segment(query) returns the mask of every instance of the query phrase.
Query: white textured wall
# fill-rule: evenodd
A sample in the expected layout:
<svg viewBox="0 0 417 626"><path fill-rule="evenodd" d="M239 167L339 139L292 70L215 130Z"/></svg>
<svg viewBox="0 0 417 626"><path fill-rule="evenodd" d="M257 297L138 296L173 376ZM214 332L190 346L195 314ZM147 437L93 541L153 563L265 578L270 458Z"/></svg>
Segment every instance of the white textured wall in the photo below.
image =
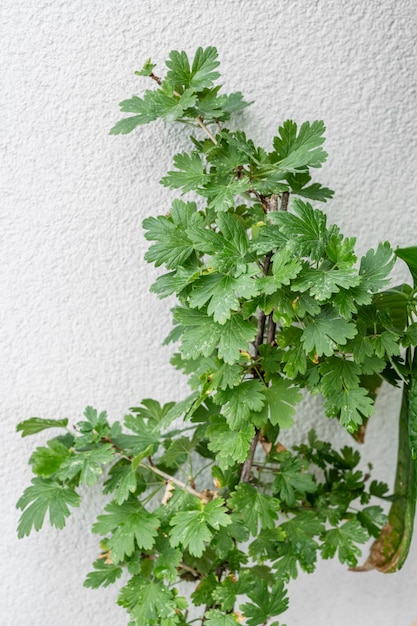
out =
<svg viewBox="0 0 417 626"><path fill-rule="evenodd" d="M171 194L156 184L169 165L181 133L155 123L126 137L109 137L108 130L119 118L117 102L143 89L144 83L133 74L148 56L161 63L172 48L183 48L191 52L199 45L216 45L220 52L224 82L228 90L240 89L255 103L244 115L245 126L254 139L268 146L279 121L291 116L298 120L324 118L327 128L329 159L319 178L338 192L327 210L349 235L357 234L359 252L388 237L394 246L416 244L417 156L416 100L416 6L412 0L284 0L209 0L205 3L191 0L72 0L3 0L1 43L3 80L0 146L6 162L1 182L0 345L0 394L2 427L0 569L0 622L2 626L94 626L127 624L124 611L113 604L115 592L83 590L82 581L97 553L96 538L83 529L93 521L99 500L94 493L61 533L48 528L20 542L14 537L18 515L13 506L31 477L26 461L35 439L20 440L15 433L16 422L33 415L77 419L88 402L108 410L113 419L142 398L178 399L185 389L182 379L168 367L170 351L159 346L169 327L168 305L147 293L154 276L142 259L145 247L140 225L145 216L167 211ZM417 618L417 546L399 575L351 574L336 563L321 563L317 575L302 577L292 585L292 604L286 620L289 626L407 626ZM395 455L398 394L384 389L364 453L373 458L377 477L391 477ZM311 424L312 408L318 415L318 404L305 404L300 420L304 432ZM333 424L325 423L320 432L334 429Z"/></svg>

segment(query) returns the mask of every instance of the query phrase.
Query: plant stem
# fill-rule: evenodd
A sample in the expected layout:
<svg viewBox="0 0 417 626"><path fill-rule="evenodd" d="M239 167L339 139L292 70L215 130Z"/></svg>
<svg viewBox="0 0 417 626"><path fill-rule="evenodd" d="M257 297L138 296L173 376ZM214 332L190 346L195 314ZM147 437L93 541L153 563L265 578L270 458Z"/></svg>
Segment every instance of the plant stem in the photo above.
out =
<svg viewBox="0 0 417 626"><path fill-rule="evenodd" d="M204 123L202 117L198 116L196 120L198 124L204 131L215 145L218 145L218 141L208 128Z"/></svg>
<svg viewBox="0 0 417 626"><path fill-rule="evenodd" d="M268 323L267 342L271 345L275 345L276 325L276 324L273 319L273 312L271 312L268 316Z"/></svg>
<svg viewBox="0 0 417 626"><path fill-rule="evenodd" d="M250 445L249 456L243 464L240 478L240 482L247 482L250 478L252 468L256 449L259 439L260 430L256 428L255 433ZM288 207L289 196L289 192L283 192L281 199L281 207L278 206L279 195L273 193L269 198L264 198L263 202L266 212L280 211L286 211ZM259 357L259 348L264 340L266 317L264 311L260 311L258 319L258 329L254 344L255 350L255 357ZM268 316L267 342L271 345L275 345L276 325L273 319L273 311ZM273 252L271 251L266 255L263 267L263 272L266 277L269 274ZM259 374L256 376L259 378Z"/></svg>
<svg viewBox="0 0 417 626"><path fill-rule="evenodd" d="M248 482L250 478L254 457L256 449L259 439L259 429L255 429L255 434L251 442L250 447L249 455L243 465L240 478L240 482Z"/></svg>
<svg viewBox="0 0 417 626"><path fill-rule="evenodd" d="M281 204L280 211L287 211L288 207L289 197L289 192L287 191L282 193Z"/></svg>
<svg viewBox="0 0 417 626"><path fill-rule="evenodd" d="M202 574L197 570L184 564L185 563L181 563L178 565L178 569L181 569L187 571L191 573L197 578L201 579L202 578Z"/></svg>
<svg viewBox="0 0 417 626"><path fill-rule="evenodd" d="M161 85L162 81L161 81L160 77L156 76L152 71L150 75L150 79L151 78L159 85Z"/></svg>
<svg viewBox="0 0 417 626"><path fill-rule="evenodd" d="M164 472L155 466L150 458L148 458L150 464L141 464L141 466L152 471L166 480L166 481L174 483L182 489L195 496L202 500L206 504L209 500L206 496L172 476Z"/></svg>
<svg viewBox="0 0 417 626"><path fill-rule="evenodd" d="M264 312L260 311L258 319L258 328L257 333L254 344L255 350L255 355L258 356L259 354L259 347L263 342L265 327L266 316Z"/></svg>
<svg viewBox="0 0 417 626"><path fill-rule="evenodd" d="M278 211L278 195L276 194L272 194L271 196L265 199L266 205L268 212L273 212ZM289 192L285 192L283 193L288 193ZM283 195L284 198L284 194Z"/></svg>

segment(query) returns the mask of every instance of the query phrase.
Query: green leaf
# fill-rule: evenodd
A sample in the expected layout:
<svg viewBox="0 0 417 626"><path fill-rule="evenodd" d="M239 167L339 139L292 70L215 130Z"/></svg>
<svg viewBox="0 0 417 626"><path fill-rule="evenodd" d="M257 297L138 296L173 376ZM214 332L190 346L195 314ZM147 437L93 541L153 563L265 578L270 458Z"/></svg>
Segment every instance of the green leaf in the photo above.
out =
<svg viewBox="0 0 417 626"><path fill-rule="evenodd" d="M238 430L244 423L248 421L252 412L259 412L263 408L265 401L265 387L259 380L246 381L231 389L224 391L218 391L214 399L214 403L223 407L223 413L227 420L229 427L233 430Z"/></svg>
<svg viewBox="0 0 417 626"><path fill-rule="evenodd" d="M246 351L248 347L248 343L253 341L256 335L257 329L252 323L244 319L238 314L234 314L231 319L227 320L223 326L219 326L220 332L218 351L218 356L227 363L231 365L239 360L240 355L240 351Z"/></svg>
<svg viewBox="0 0 417 626"><path fill-rule="evenodd" d="M210 573L202 578L193 592L192 591L191 597L195 606L208 605L213 604L213 593L215 589L220 585L214 573Z"/></svg>
<svg viewBox="0 0 417 626"><path fill-rule="evenodd" d="M275 583L269 592L266 581L260 581L258 580L253 591L248 592L248 596L252 603L246 603L240 606L241 609L246 618L246 623L250 626L260 626L267 623L272 616L278 615L286 611L288 607L288 602L287 593L281 581Z"/></svg>
<svg viewBox="0 0 417 626"><path fill-rule="evenodd" d="M238 622L236 618L233 614L228 614L221 611L217 609L210 609L205 615L205 622L204 622L206 626L238 626Z"/></svg>
<svg viewBox="0 0 417 626"><path fill-rule="evenodd" d="M143 419L148 419L155 423L161 422L176 403L170 402L162 405L157 401L153 399L143 399L140 407L133 407L128 410L136 414L138 421L136 422L132 416L125 416L125 423L128 428L134 432L140 433L143 427Z"/></svg>
<svg viewBox="0 0 417 626"><path fill-rule="evenodd" d="M136 454L132 460L131 466L133 471L136 472L137 469L143 460L148 457L152 455L155 451L155 445L151 444L150 445L137 454ZM130 481L133 479L129 479Z"/></svg>
<svg viewBox="0 0 417 626"><path fill-rule="evenodd" d="M417 287L417 247L400 248L395 249L395 255L403 260L407 264L413 278L414 289Z"/></svg>
<svg viewBox="0 0 417 626"><path fill-rule="evenodd" d="M109 134L113 135L124 134L128 134L134 130L137 126L145 124L156 119L156 115L152 113L153 114L148 114L144 113L143 115L137 115L128 117L117 122L110 130Z"/></svg>
<svg viewBox="0 0 417 626"><path fill-rule="evenodd" d="M356 544L363 544L368 540L369 536L367 532L356 519L346 521L340 528L326 530L323 535L323 544L321 548L321 552L322 558L326 559L333 558L337 552L341 564L346 563L351 567L355 567L358 561L357 557L361 555L361 550Z"/></svg>
<svg viewBox="0 0 417 626"><path fill-rule="evenodd" d="M369 489L369 493L374 496L380 498L385 499L389 490L389 488L387 484L383 482L379 481L373 480L370 485Z"/></svg>
<svg viewBox="0 0 417 626"><path fill-rule="evenodd" d="M160 443L160 424L157 425L146 423L145 420L137 415L126 415L124 419L125 426L136 434L132 435L122 433L120 429L113 429L111 436L112 442L121 449L126 456L133 457L143 454L142 459L156 451Z"/></svg>
<svg viewBox="0 0 417 626"><path fill-rule="evenodd" d="M266 400L269 408L270 421L274 425L278 424L283 429L290 428L293 423L293 416L295 413L296 404L301 401L302 395L300 391L297 387L293 386L290 380L281 377L273 376L270 387L265 389Z"/></svg>
<svg viewBox="0 0 417 626"><path fill-rule="evenodd" d="M374 293L382 289L388 285L391 279L387 278L393 267L395 262L395 257L389 243L379 243L377 250L370 249L364 257L362 257L359 273L362 278L362 286Z"/></svg>
<svg viewBox="0 0 417 626"><path fill-rule="evenodd" d="M417 322L412 322L414 323L410 324L405 332L404 336L401 341L402 345L406 348L407 348L411 346L417 346Z"/></svg>
<svg viewBox="0 0 417 626"><path fill-rule="evenodd" d="M30 457L29 462L32 466L33 472L39 476L48 477L55 473L70 454L69 448L56 438L47 442L47 447L40 447L35 450Z"/></svg>
<svg viewBox="0 0 417 626"><path fill-rule="evenodd" d="M410 379L410 383L408 413L408 438L409 450L413 463L413 469L416 475L416 487L417 485L417 354L415 350L414 355ZM417 492L416 497L417 499Z"/></svg>
<svg viewBox="0 0 417 626"><path fill-rule="evenodd" d="M200 308L209 302L207 310L208 315L213 316L215 321L223 325L232 315L232 311L238 311L240 307L239 297L250 298L258 294L258 288L256 282L250 275L244 274L236 278L227 275L210 273L202 276L196 281L193 284L189 299L189 305L193 308Z"/></svg>
<svg viewBox="0 0 417 626"><path fill-rule="evenodd" d="M178 568L182 560L182 552L178 549L172 547L169 541L169 538L164 536L158 536L155 543L155 549L159 554L155 561L153 573L157 578L166 580L174 583L178 577Z"/></svg>
<svg viewBox="0 0 417 626"><path fill-rule="evenodd" d="M329 396L334 392L338 392L342 386L348 390L359 386L361 369L355 362L340 357L332 356L319 365L319 369L321 376L321 388L324 395Z"/></svg>
<svg viewBox="0 0 417 626"><path fill-rule="evenodd" d="M297 276L302 268L301 260L286 249L276 251L272 258L272 275L275 281L278 286L287 285Z"/></svg>
<svg viewBox="0 0 417 626"><path fill-rule="evenodd" d="M308 186L306 186L311 180L311 176L306 172L300 172L296 174L287 174L287 180L292 190L292 193L309 199L324 202L333 197L334 192L326 187L322 187L319 183L314 183Z"/></svg>
<svg viewBox="0 0 417 626"><path fill-rule="evenodd" d="M211 89L203 89L198 95L198 101L196 107L196 111L203 119L208 120L217 119L215 120L225 119L223 120L229 119L230 115L224 108L228 99L226 95L218 95L220 89L220 85ZM194 144L204 151L204 141L198 142L194 137L190 137ZM233 97L235 94L231 94Z"/></svg>
<svg viewBox="0 0 417 626"><path fill-rule="evenodd" d="M212 317L208 316L204 311L199 311L182 307L178 307L174 309L174 321L183 327L180 351L183 358L195 360L200 356L207 357L211 355L217 346L223 327L215 323Z"/></svg>
<svg viewBox="0 0 417 626"><path fill-rule="evenodd" d="M184 464L188 458L189 454L193 447L193 444L189 438L183 436L176 439L171 442L168 448L162 456L158 461L158 464L164 465L170 467L177 467Z"/></svg>
<svg viewBox="0 0 417 626"><path fill-rule="evenodd" d="M160 299L162 299L174 294L179 296L181 292L187 285L191 283L199 277L199 273L195 267L187 268L180 266L177 270L170 272L158 277L151 287L150 291L157 294Z"/></svg>
<svg viewBox="0 0 417 626"><path fill-rule="evenodd" d="M234 574L230 574L222 580L221 585L217 585L213 592L213 604L220 606L223 611L231 612L234 608L238 595L244 594L248 586L245 582L245 578L242 574L242 577L238 579Z"/></svg>
<svg viewBox="0 0 417 626"><path fill-rule="evenodd" d="M213 536L213 532L230 524L231 520L224 506L224 502L221 498L217 498L201 506L200 510L181 511L175 514L169 523L172 527L170 534L170 539L172 547L176 547L180 544L193 555L199 557L202 555L206 547L206 543L210 541Z"/></svg>
<svg viewBox="0 0 417 626"><path fill-rule="evenodd" d="M354 324L338 316L337 312L333 309L329 307L322 310L318 316L310 320L306 325L302 335L301 340L307 353L315 352L319 356L325 355L330 357L338 346L346 344L348 339L352 339L356 334L357 330Z"/></svg>
<svg viewBox="0 0 417 626"><path fill-rule="evenodd" d="M384 358L386 354L388 357L395 356L399 356L401 352L400 345L400 339L399 335L393 332L389 331L384 331L380 334L372 338L372 343L377 357Z"/></svg>
<svg viewBox="0 0 417 626"><path fill-rule="evenodd" d="M102 439L109 435L110 431L110 427L108 421L106 411L99 412L89 405L84 411L84 415L86 419L77 423L77 428L80 434L75 440L74 447L78 450L84 450L91 446L100 445Z"/></svg>
<svg viewBox="0 0 417 626"><path fill-rule="evenodd" d="M115 564L124 560L125 556L131 556L136 548L148 550L152 548L155 542L159 525L159 520L156 515L147 511L138 500L124 502L120 505L115 502L109 503L105 508L106 514L98 516L97 520L92 529L94 533L105 535L112 533L107 545L111 550L112 559Z"/></svg>
<svg viewBox="0 0 417 626"><path fill-rule="evenodd" d="M80 482L90 486L94 485L97 481L99 477L103 472L103 465L106 465L113 461L114 455L114 449L112 444L102 444L99 448L75 453L67 457L61 465L59 472L59 477L64 480L69 480L80 474Z"/></svg>
<svg viewBox="0 0 417 626"><path fill-rule="evenodd" d="M84 582L84 586L88 588L96 589L100 587L106 587L115 582L122 574L122 569L116 565L106 562L102 556L93 563L94 571L88 574Z"/></svg>
<svg viewBox="0 0 417 626"><path fill-rule="evenodd" d="M132 441L139 440L142 442L141 448L143 449L149 445L157 442L157 432L160 427L160 423L155 423L154 419L149 419L147 409L140 407L132 407L132 411L134 415L130 414L124 415L124 424L126 428L139 436L134 439L132 437ZM116 433L112 433L112 437L117 437L120 435L123 441L127 437L126 442L129 442L131 436L122 434L121 431ZM169 409L171 409L175 403L170 403ZM128 446L132 448L135 446ZM147 401L143 401L144 404Z"/></svg>
<svg viewBox="0 0 417 626"><path fill-rule="evenodd" d="M218 95L221 86L202 90L198 95L198 102L196 106L196 110L204 120L208 120L225 121L230 119L232 113L239 112L251 104L251 102L244 102L241 92L235 92L228 95ZM227 161L223 156L222 162ZM209 149L214 150L211 144ZM220 133L216 136L219 138Z"/></svg>
<svg viewBox="0 0 417 626"><path fill-rule="evenodd" d="M135 492L138 486L137 475L133 463L128 463L123 460L112 467L109 473L110 477L104 484L103 493L105 494L115 492L115 500L117 504L121 504L129 498L130 494Z"/></svg>
<svg viewBox="0 0 417 626"><path fill-rule="evenodd" d="M219 360L217 360L216 368L211 368L209 376L211 381L210 388L224 390L234 387L240 383L242 375L242 368L237 364L230 365Z"/></svg>
<svg viewBox="0 0 417 626"><path fill-rule="evenodd" d="M345 389L333 393L326 404L326 408L328 408L330 416L337 415L340 411L340 423L345 426L349 432L355 432L363 422L363 418L370 417L374 411L374 404L372 400L367 394L367 390L362 387L358 387L349 390Z"/></svg>
<svg viewBox="0 0 417 626"><path fill-rule="evenodd" d="M410 384L403 387L402 401L399 422L398 455L394 491L394 498L388 514L388 522L382 530L380 536L373 544L368 561L380 571L390 573L401 569L408 555L413 534L417 494L416 438L417 426L417 390L416 357L414 357ZM384 495L386 491L385 486L374 485L372 491Z"/></svg>
<svg viewBox="0 0 417 626"><path fill-rule="evenodd" d="M66 428L68 423L68 419L62 419L58 420L38 418L39 417L34 417L19 423L16 428L16 431L22 433L22 437L25 437L43 431L43 430L57 427L62 428Z"/></svg>
<svg viewBox="0 0 417 626"><path fill-rule="evenodd" d="M164 625L164 620L176 617L177 605L180 598L174 596L173 592L160 581L152 581L140 575L131 578L128 582L121 590L118 600L118 604L126 608L135 620L132 624L140 626L154 626L159 623ZM171 621L166 623L172 626L176 623Z"/></svg>
<svg viewBox="0 0 417 626"><path fill-rule="evenodd" d="M262 529L270 529L275 527L276 522L280 508L280 501L273 497L261 493L253 486L248 483L240 483L229 499L229 505L233 510L235 515L242 519L252 535L256 537L259 530L259 524Z"/></svg>
<svg viewBox="0 0 417 626"><path fill-rule="evenodd" d="M330 235L328 244L326 248L326 255L331 262L341 268L352 268L357 260L355 249L356 238L352 237L344 237L340 235L337 227L333 226L334 232Z"/></svg>
<svg viewBox="0 0 417 626"><path fill-rule="evenodd" d="M291 251L285 248L276 252L273 257L272 275L266 276L260 279L257 283L265 294L272 294L284 285L289 285L292 280L295 279L302 269L302 262L294 256Z"/></svg>
<svg viewBox="0 0 417 626"><path fill-rule="evenodd" d="M200 406L202 401L200 392L194 392L181 401L173 404L172 408L167 412L161 424L161 428L166 428L175 420L181 418L185 421L191 417L196 409Z"/></svg>
<svg viewBox="0 0 417 626"><path fill-rule="evenodd" d="M21 538L30 534L32 528L36 531L40 530L43 524L45 516L49 511L49 519L52 526L62 529L65 525L65 518L70 515L69 506L78 507L80 502L80 498L73 488L69 487L51 479L37 477L32 479L32 485L26 489L17 503L16 507L23 511L19 521L18 530L18 537Z"/></svg>
<svg viewBox="0 0 417 626"><path fill-rule="evenodd" d="M216 221L223 237L218 248L217 248L213 267L221 271L226 271L236 265L237 274L245 273L248 260L247 256L249 248L249 242L248 235L242 224L229 213L221 213L217 216Z"/></svg>
<svg viewBox="0 0 417 626"><path fill-rule="evenodd" d="M262 368L266 373L271 374L276 373L281 371L282 367L282 361L283 351L275 346L271 346L270 344L261 344L259 347L259 355L261 358Z"/></svg>
<svg viewBox="0 0 417 626"><path fill-rule="evenodd" d="M218 353L220 358L231 365L240 359L240 350L247 350L248 343L254 339L256 334L256 327L250 322L243 319L239 314L235 314L222 325L218 324L204 312L178 306L174 311L174 320L183 326L180 352L185 359L196 359L201 355L206 357L210 356L218 345Z"/></svg>
<svg viewBox="0 0 417 626"><path fill-rule="evenodd" d="M84 412L84 415L87 421L91 426L95 428L99 428L107 425L107 414L105 411L98 413L98 411L91 406L87 406ZM81 422L82 426L86 422Z"/></svg>
<svg viewBox="0 0 417 626"><path fill-rule="evenodd" d="M224 113L230 114L236 112L240 111L249 106L254 102L246 102L243 100L243 96L241 92L234 92L225 97L227 98L225 102L222 107Z"/></svg>
<svg viewBox="0 0 417 626"><path fill-rule="evenodd" d="M406 327L408 322L408 314L412 299L412 290L409 285L403 284L373 295L372 300L372 306L376 309L381 321L386 328L395 329L402 332Z"/></svg>
<svg viewBox="0 0 417 626"><path fill-rule="evenodd" d="M299 256L310 256L314 260L319 261L324 254L330 238L330 232L326 227L327 220L326 216L322 211L316 210L309 204L305 203L298 199L295 199L292 205L296 214L285 212L278 212L270 214L271 221L279 226L281 233L285 236L288 247Z"/></svg>
<svg viewBox="0 0 417 626"><path fill-rule="evenodd" d="M289 377L292 378L296 377L298 373L305 374L307 370L307 356L301 341L302 329L292 326L287 328L283 328L278 334L278 339L279 345L283 348L287 348L282 354L282 360L285 364L283 369L285 374Z"/></svg>
<svg viewBox="0 0 417 626"><path fill-rule="evenodd" d="M160 90L153 92L153 108L160 118L168 122L172 122L181 118L182 118L186 110L195 105L197 98L192 89L187 89L180 95L173 93L165 93Z"/></svg>
<svg viewBox="0 0 417 626"><path fill-rule="evenodd" d="M147 90L142 98L135 96L120 103L120 110L123 112L136 113L134 115L119 121L115 125L110 131L110 135L127 134L133 131L137 126L147 124L157 119L158 117L158 112L154 105L155 92Z"/></svg>
<svg viewBox="0 0 417 626"><path fill-rule="evenodd" d="M221 159L215 161L216 167L222 168L220 161L224 162L225 166L228 170L233 169L240 165L254 163L259 166L260 162L256 157L258 152L252 140L247 138L245 133L241 130L237 130L231 131L227 129L223 129L220 135L221 139L223 140L221 146L222 150L221 155ZM217 154L218 150L214 153Z"/></svg>
<svg viewBox="0 0 417 626"><path fill-rule="evenodd" d="M212 420L211 424L207 429L206 433L210 441L208 445L209 449L215 453L219 465L223 470L237 463L243 463L246 459L249 449L251 441L255 433L255 427L251 424L246 424L241 427L239 431L234 431L230 429L225 419L221 417Z"/></svg>
<svg viewBox="0 0 417 626"><path fill-rule="evenodd" d="M323 121L304 122L301 126L297 135L297 124L291 120L286 120L279 129L279 135L273 139L273 144L277 160L282 171L295 172L299 170L304 170L308 167L321 167L322 163L326 160L327 154L321 147L325 140L324 136L325 128Z"/></svg>
<svg viewBox="0 0 417 626"><path fill-rule="evenodd" d="M151 75L156 65L151 62L151 59L147 59L140 71L135 71L135 74L139 76L145 76L147 77Z"/></svg>
<svg viewBox="0 0 417 626"><path fill-rule="evenodd" d="M370 536L377 538L380 536L383 526L387 523L388 519L381 506L368 506L358 512L357 519L360 523L368 532Z"/></svg>
<svg viewBox="0 0 417 626"><path fill-rule="evenodd" d="M208 206L218 212L222 212L227 211L235 205L235 196L246 192L251 186L250 180L247 176L240 179L233 178L235 177L228 175L226 176L212 176L210 181L203 189L199 190L200 194L208 198Z"/></svg>
<svg viewBox="0 0 417 626"><path fill-rule="evenodd" d="M259 256L272 252L278 247L285 246L288 240L288 237L284 236L278 225L271 223L271 219L274 219L274 213L270 213L264 220L254 228L254 234L250 244L250 249L257 252Z"/></svg>
<svg viewBox="0 0 417 626"><path fill-rule="evenodd" d="M145 259L149 262L154 263L157 268L164 263L168 269L176 269L182 265L190 256L194 250L192 243L185 233L180 227L175 225L170 218L163 216L159 216L156 218L152 217L146 218L143 222L143 226L147 231L144 237L149 240L158 242L151 245L145 255Z"/></svg>
<svg viewBox="0 0 417 626"><path fill-rule="evenodd" d="M309 290L310 295L321 301L332 298L333 294L340 292L340 288L347 289L359 285L361 279L354 269L337 269L333 268L327 269L315 269L311 268L303 271L290 287L295 291L299 291L304 292Z"/></svg>
<svg viewBox="0 0 417 626"><path fill-rule="evenodd" d="M219 73L215 71L219 64L217 51L215 47L208 47L204 49L200 47L197 49L191 68L187 55L184 51L171 51L169 58L166 64L169 69L166 79L174 88L181 87L191 87L197 90L201 90L205 88L211 88L215 80L219 77Z"/></svg>
<svg viewBox="0 0 417 626"><path fill-rule="evenodd" d="M209 175L205 171L200 155L196 152L191 153L180 153L174 156L174 166L178 169L168 172L166 176L161 179L161 184L172 189L182 189L183 194L189 191L196 191L210 181Z"/></svg>
<svg viewBox="0 0 417 626"><path fill-rule="evenodd" d="M279 528L286 533L286 544L283 544L284 551L284 555L286 554L285 550L290 550L289 556L294 556L305 571L310 572L314 571L315 563L317 559L317 553L319 545L316 539L324 530L324 525L323 521L319 519L316 513L308 511L307 512L299 513L288 521L282 524Z"/></svg>
<svg viewBox="0 0 417 626"><path fill-rule="evenodd" d="M307 493L313 493L317 490L317 486L312 475L306 472L303 462L300 458L294 457L284 452L280 465L279 471L276 475L273 485L274 492L286 505L291 507L296 504L296 498L300 499Z"/></svg>
<svg viewBox="0 0 417 626"><path fill-rule="evenodd" d="M216 220L221 232L219 233L206 228L197 227L187 228L187 234L193 243L195 249L205 254L212 255L209 261L209 267L216 272L227 273L236 277L247 272L248 261L249 262L255 259L249 254L249 241L247 233L243 226L231 215L227 213L219 213Z"/></svg>

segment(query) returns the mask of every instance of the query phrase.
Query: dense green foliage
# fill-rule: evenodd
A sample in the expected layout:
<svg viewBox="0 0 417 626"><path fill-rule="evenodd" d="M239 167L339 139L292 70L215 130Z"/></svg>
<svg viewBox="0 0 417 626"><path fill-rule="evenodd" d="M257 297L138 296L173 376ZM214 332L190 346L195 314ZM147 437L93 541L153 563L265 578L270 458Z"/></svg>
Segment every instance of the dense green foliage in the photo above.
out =
<svg viewBox="0 0 417 626"><path fill-rule="evenodd" d="M171 363L188 376L192 393L181 402L163 405L146 398L119 422L109 423L106 413L89 408L73 430L66 420L29 419L17 427L24 437L55 426L67 430L34 451L30 459L35 477L17 504L22 511L18 532L20 538L41 527L47 515L54 527L62 528L71 508L80 506L79 486L94 486L104 476L105 505L92 529L100 538L100 553L84 583L91 588L112 584L127 571L117 602L128 610L132 626L181 626L200 620L208 626L263 625L287 610L286 583L300 571L313 572L318 558L338 558L342 564L357 568L361 545L373 536L376 540L365 567L391 571L403 563L410 543L415 504L417 440L417 394L414 381L413 348L417 341L415 285L389 288L389 276L397 255L409 265L414 280L417 276L417 249L393 250L385 241L357 260L354 238L344 236L311 201L326 202L334 192L312 181L311 168L320 168L328 156L323 148L325 127L322 121L296 123L288 119L279 127L270 152L254 144L243 131L226 129L225 122L248 105L240 93L222 94L215 81L219 78L216 49L198 49L192 63L184 52L171 52L164 80L155 75L150 60L138 74L154 80L155 89L121 102L121 111L132 114L115 125L111 134L123 134L157 119L188 124L193 130L190 151L174 155L173 168L160 182L183 195L193 191L192 200L175 199L166 214L146 218L143 223L150 246L145 260L166 268L151 288L161 298L176 294L179 303L173 311L174 328L166 340L178 346ZM324 412L361 441L382 381L404 386L398 475L394 495L362 469L358 450L347 446L338 451L311 431L307 439L291 450L281 445L282 432L290 428L304 389L324 397ZM201 610L199 620L189 618L189 602L177 590L181 580L194 583L190 602ZM386 505L393 502L387 518Z"/></svg>

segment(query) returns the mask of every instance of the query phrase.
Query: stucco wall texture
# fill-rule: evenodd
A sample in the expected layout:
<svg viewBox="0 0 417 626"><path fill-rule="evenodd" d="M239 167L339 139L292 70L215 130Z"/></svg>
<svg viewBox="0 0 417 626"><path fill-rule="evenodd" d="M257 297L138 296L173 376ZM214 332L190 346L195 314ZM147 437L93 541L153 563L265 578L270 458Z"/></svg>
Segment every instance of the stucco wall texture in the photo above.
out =
<svg viewBox="0 0 417 626"><path fill-rule="evenodd" d="M160 64L173 47L192 52L197 46L217 45L226 90L241 90L254 103L240 118L250 137L268 147L279 123L289 116L297 121L325 119L329 159L318 179L337 191L325 210L347 235L358 235L358 253L388 238L394 246L415 244L417 191L416 64L416 6L412 0L355 0L347 2L324 0L179 1L49 0L3 0L1 26L3 87L0 146L5 162L1 179L0 364L2 430L0 568L0 625L5 626L94 626L127 624L126 612L115 605L116 589L93 591L82 588L82 582L98 552L97 539L89 530L100 506L99 494L92 489L63 532L47 528L25 540L16 540L16 501L31 479L27 459L34 444L44 442L44 436L22 440L14 433L17 422L30 416L65 417L76 423L88 403L107 411L114 420L145 397L180 399L187 390L183 378L169 367L170 350L160 346L170 327L169 303L147 293L156 273L142 260L146 246L140 224L144 217L168 211L173 194L157 184L177 150L185 145L187 131L156 123L125 137L109 137L108 130L119 119L118 102L146 88L146 81L133 75L148 56ZM335 562L320 562L316 575L303 575L291 585L291 608L283 621L290 626L409 626L417 617L417 539L405 567L398 575L353 574ZM363 452L374 465L375 478L392 480L396 449L399 392L383 388ZM321 436L333 435L341 445L352 442L335 424L321 417L319 399L305 400L298 416L300 438L315 424ZM396 280L407 278L407 270L397 265Z"/></svg>

